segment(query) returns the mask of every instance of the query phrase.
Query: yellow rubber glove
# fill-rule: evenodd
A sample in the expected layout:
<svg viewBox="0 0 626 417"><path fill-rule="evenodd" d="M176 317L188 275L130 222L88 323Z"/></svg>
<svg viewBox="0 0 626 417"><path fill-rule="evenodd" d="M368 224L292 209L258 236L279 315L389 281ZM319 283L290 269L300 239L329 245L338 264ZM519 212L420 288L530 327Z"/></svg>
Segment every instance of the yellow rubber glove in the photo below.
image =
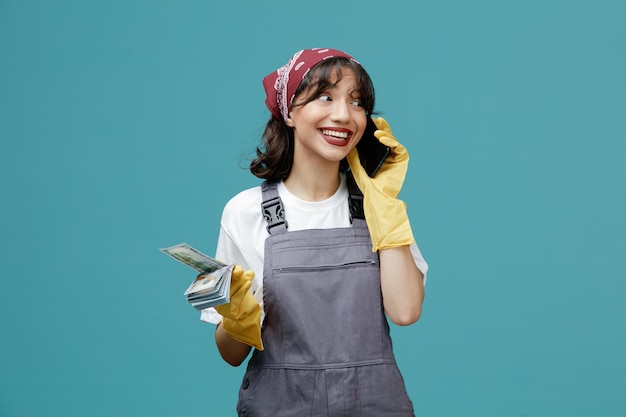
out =
<svg viewBox="0 0 626 417"><path fill-rule="evenodd" d="M214 307L223 317L222 325L225 332L234 339L253 347L259 350L263 350L263 345L261 337L261 326L260 322L261 310L259 304L250 291L254 272L250 270L244 272L242 267L237 265L233 269L231 277L230 298L229 303Z"/></svg>
<svg viewBox="0 0 626 417"><path fill-rule="evenodd" d="M372 251L376 251L400 246L409 245L415 242L407 215L405 203L397 198L402 186L407 172L409 157L407 150L397 140L393 135L390 127L384 118L373 119L378 129L373 133L380 142L392 149L390 154L374 178L370 178L361 165L357 149L352 149L347 158L349 164L355 180L364 197L363 201L365 218L370 232L372 243Z"/></svg>

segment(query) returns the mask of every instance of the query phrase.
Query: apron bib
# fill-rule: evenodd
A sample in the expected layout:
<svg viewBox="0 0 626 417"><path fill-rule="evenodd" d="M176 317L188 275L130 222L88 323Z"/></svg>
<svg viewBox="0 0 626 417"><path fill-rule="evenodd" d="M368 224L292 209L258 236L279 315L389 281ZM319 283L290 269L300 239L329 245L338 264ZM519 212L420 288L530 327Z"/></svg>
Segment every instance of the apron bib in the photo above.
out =
<svg viewBox="0 0 626 417"><path fill-rule="evenodd" d="M274 182L262 184L263 196L263 210L270 234L265 243L264 274L264 295L265 317L262 330L264 351L254 351L240 388L237 409L239 416L262 417L293 417L414 416L413 408L394 358L388 324L383 310L378 255L371 250L371 241L365 221L361 218L352 218L353 227L345 228L307 230L288 232L281 201ZM359 196L355 192L351 197L351 206Z"/></svg>

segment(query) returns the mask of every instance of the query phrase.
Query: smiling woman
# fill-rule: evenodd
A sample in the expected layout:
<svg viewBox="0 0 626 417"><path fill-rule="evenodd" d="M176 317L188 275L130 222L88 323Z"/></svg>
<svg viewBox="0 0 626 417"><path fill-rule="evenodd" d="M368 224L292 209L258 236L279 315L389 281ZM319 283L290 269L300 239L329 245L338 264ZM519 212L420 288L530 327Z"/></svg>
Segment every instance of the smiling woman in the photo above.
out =
<svg viewBox="0 0 626 417"><path fill-rule="evenodd" d="M346 157L348 153L360 141L366 126L366 111L361 105L354 72L350 69L341 69L339 73L332 73L327 87L319 93L313 87L300 94L285 122L288 127L292 128L294 136L293 161L291 174L285 179L288 189L294 180L300 177L300 173L313 172L327 172L334 177L335 182L338 187L338 163ZM310 199L314 196L301 195L306 199Z"/></svg>
<svg viewBox="0 0 626 417"><path fill-rule="evenodd" d="M387 319L400 326L415 323L421 314L427 266L413 238L404 203L397 199L408 166L408 154L382 118L370 120L374 107L374 90L370 77L360 64L346 53L331 49L310 49L297 52L286 65L264 78L267 106L271 113L256 159L251 162L250 171L265 182L234 196L223 210L216 257L236 266L233 272L230 303L202 311L202 320L217 324L215 339L223 360L238 367L255 347L239 392L238 413L242 416L329 415L377 415L414 416L413 408L394 357ZM356 144L365 139L383 144L391 153L374 177L368 175L360 162Z"/></svg>
<svg viewBox="0 0 626 417"><path fill-rule="evenodd" d="M336 92L337 84L341 82L345 74L350 74L353 83L345 93L349 93L352 105L360 108L364 115L372 115L375 99L374 88L367 72L352 57L339 51L333 50L332 59L317 61L323 55L318 52L324 50L304 50L295 54L287 64L264 78L263 82L267 95L265 102L272 115L266 127L264 138L264 150L257 149L258 158L251 163L251 173L260 178L275 181L283 180L288 177L293 166L294 148L294 131L288 127L291 109L302 107L317 100L332 102L331 92ZM312 66L296 65L296 60L300 60L298 64L309 60L315 64L314 73L310 72ZM284 105L288 101L283 97L290 97L289 106ZM334 130L340 128L334 125ZM286 70L291 68L291 72Z"/></svg>

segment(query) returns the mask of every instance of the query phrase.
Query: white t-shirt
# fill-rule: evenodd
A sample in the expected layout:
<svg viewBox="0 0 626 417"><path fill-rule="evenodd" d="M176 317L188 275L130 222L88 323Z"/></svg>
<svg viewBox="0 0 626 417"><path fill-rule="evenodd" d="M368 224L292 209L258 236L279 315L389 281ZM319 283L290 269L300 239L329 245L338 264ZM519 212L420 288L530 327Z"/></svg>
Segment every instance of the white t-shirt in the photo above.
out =
<svg viewBox="0 0 626 417"><path fill-rule="evenodd" d="M262 188L258 186L239 193L227 203L223 211L215 258L229 264L241 265L246 270L252 269L255 274L251 289L258 302L263 306L263 270L265 241L269 234L266 228L267 224L261 212ZM290 193L282 181L278 185L278 192L283 204L289 231L351 227L348 200L348 190L346 178L342 175L341 183L336 193L326 200L313 202L302 200ZM428 267L417 245L413 244L410 248L417 267L423 273L425 285ZM201 311L201 321L218 324L221 320L221 316L213 307Z"/></svg>

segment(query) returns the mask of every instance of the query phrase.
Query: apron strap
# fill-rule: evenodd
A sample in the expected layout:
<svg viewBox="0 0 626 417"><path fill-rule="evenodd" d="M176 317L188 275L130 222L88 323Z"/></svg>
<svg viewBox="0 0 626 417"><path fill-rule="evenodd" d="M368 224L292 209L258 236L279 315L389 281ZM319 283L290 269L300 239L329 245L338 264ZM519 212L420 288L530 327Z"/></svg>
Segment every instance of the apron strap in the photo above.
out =
<svg viewBox="0 0 626 417"><path fill-rule="evenodd" d="M365 218L363 206L363 195L358 187L354 178L351 172L347 172L346 175L349 194L348 200L349 198L350 221L353 225L361 227L366 226L365 222Z"/></svg>
<svg viewBox="0 0 626 417"><path fill-rule="evenodd" d="M267 223L266 229L270 235L286 233L288 228L288 222L286 221L283 203L278 193L277 182L264 181L261 185L262 195L262 200L261 207L263 215ZM349 194L348 199L350 215L350 222L354 227L367 228L363 207L363 195L356 183L352 174L350 172L346 173Z"/></svg>
<svg viewBox="0 0 626 417"><path fill-rule="evenodd" d="M262 200L261 207L263 215L267 223L266 229L271 236L274 233L279 234L287 232L288 224L285 218L285 213L282 201L278 193L276 182L271 182L265 181L261 184L262 196Z"/></svg>

